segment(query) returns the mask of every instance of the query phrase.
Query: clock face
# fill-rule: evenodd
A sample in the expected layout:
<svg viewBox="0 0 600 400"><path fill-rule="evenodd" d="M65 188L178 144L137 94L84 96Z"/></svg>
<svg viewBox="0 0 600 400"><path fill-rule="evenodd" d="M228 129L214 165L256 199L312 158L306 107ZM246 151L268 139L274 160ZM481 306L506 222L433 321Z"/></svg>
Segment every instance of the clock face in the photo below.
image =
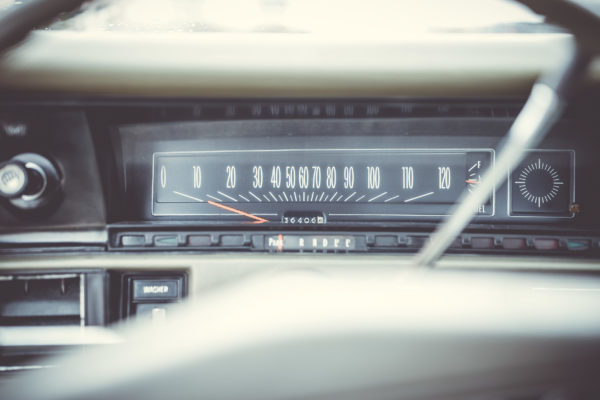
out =
<svg viewBox="0 0 600 400"><path fill-rule="evenodd" d="M573 197L571 181L573 164L572 159L572 153L568 151L534 151L529 154L510 176L511 194L510 202L511 206L511 215L570 216L569 208Z"/></svg>

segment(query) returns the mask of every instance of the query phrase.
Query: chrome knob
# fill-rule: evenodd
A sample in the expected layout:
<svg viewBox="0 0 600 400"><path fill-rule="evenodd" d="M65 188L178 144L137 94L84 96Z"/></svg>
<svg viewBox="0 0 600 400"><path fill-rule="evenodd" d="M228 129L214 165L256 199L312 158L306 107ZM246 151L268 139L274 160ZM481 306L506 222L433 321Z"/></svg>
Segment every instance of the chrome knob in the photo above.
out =
<svg viewBox="0 0 600 400"><path fill-rule="evenodd" d="M9 199L18 197L24 193L29 182L28 173L25 165L17 161L10 161L0 165L0 196Z"/></svg>
<svg viewBox="0 0 600 400"><path fill-rule="evenodd" d="M45 209L60 200L62 191L62 180L58 168L47 157L34 153L23 153L15 156L10 160L0 164L0 198L8 199L8 204L18 210L29 211Z"/></svg>

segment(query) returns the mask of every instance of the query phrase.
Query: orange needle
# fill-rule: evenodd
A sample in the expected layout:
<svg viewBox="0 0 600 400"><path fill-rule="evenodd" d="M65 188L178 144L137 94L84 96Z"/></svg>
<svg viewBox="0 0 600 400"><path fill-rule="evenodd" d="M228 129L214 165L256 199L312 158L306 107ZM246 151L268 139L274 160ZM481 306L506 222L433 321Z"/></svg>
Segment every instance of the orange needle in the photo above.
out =
<svg viewBox="0 0 600 400"><path fill-rule="evenodd" d="M473 184L477 184L480 182L476 180L466 180L466 183Z"/></svg>
<svg viewBox="0 0 600 400"><path fill-rule="evenodd" d="M256 220L252 223L260 224L261 223L269 222L269 221L265 219L232 207L226 206L222 204L217 203L213 201L207 201L209 202L207 203L212 205L231 212Z"/></svg>

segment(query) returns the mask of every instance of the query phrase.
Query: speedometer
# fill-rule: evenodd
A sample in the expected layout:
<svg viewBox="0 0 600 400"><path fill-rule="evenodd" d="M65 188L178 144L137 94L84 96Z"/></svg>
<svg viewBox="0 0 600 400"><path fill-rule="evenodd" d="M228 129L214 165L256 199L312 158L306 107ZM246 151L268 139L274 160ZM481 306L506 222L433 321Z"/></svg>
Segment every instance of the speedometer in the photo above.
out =
<svg viewBox="0 0 600 400"><path fill-rule="evenodd" d="M155 153L153 159L153 179L152 212L154 216L188 216L209 221L227 221L253 223L315 224L362 219L393 219L409 216L444 216L465 189L478 184L479 175L474 178L473 171L487 168L493 160L493 149L447 149L431 150L409 149L279 149L257 150L167 152ZM493 205L489 202L480 206L474 212L481 215L493 215Z"/></svg>

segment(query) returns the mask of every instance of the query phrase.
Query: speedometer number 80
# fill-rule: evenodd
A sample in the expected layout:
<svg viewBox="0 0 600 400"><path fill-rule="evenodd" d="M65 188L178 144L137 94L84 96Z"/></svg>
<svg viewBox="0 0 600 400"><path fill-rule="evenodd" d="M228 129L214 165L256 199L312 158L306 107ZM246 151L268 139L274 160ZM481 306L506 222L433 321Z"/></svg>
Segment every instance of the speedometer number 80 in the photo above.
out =
<svg viewBox="0 0 600 400"><path fill-rule="evenodd" d="M331 189L336 187L336 168L334 167L327 167L326 170L326 185L328 189Z"/></svg>

